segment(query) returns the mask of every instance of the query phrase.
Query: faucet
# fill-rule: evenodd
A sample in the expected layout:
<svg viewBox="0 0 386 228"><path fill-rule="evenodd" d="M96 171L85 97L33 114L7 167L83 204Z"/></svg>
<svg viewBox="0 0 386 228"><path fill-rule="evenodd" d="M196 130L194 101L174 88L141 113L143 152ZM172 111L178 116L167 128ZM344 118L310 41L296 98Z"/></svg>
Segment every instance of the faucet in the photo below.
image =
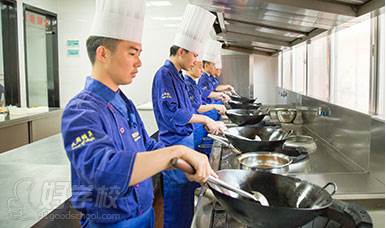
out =
<svg viewBox="0 0 386 228"><path fill-rule="evenodd" d="M319 116L330 116L331 114L331 108L326 105L323 105L319 107Z"/></svg>

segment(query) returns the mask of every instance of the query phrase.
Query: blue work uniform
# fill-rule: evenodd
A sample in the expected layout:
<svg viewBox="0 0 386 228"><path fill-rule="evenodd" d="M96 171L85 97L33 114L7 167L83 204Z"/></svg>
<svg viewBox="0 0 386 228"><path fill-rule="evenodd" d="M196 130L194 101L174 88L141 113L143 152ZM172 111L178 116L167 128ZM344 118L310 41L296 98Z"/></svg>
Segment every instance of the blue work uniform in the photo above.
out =
<svg viewBox="0 0 386 228"><path fill-rule="evenodd" d="M176 145L184 145L193 149L194 148L193 125L189 122L195 112L189 98L187 86L184 80L182 73L177 70L171 61L166 60L163 66L156 72L153 83L152 90L152 99L155 116L159 130L159 140L167 146ZM193 216L194 206L194 190L198 185L189 181L181 170L167 170L162 173L163 183L164 205L164 228L174 227L179 228L190 227Z"/></svg>
<svg viewBox="0 0 386 228"><path fill-rule="evenodd" d="M133 103L119 90L115 92L100 82L88 76L84 89L70 101L64 110L62 118L62 133L65 149L71 164L72 197L71 199L73 207L81 211L84 215L81 220L82 227L154 227L154 212L152 207L153 199L153 189L151 177L133 186L129 186L134 163L137 153L153 150L163 147L163 145L150 138L145 130L144 125Z"/></svg>
<svg viewBox="0 0 386 228"><path fill-rule="evenodd" d="M214 91L215 89L213 86L213 85L212 81L210 77L211 77L208 73L204 72L201 76L198 82L198 85L200 89L202 92L202 99L206 104L210 104L214 103L214 99L207 97L211 94L210 93Z"/></svg>
<svg viewBox="0 0 386 228"><path fill-rule="evenodd" d="M215 77L213 77L205 72L201 75L201 76L198 82L198 85L200 89L202 92L202 100L208 104L218 104L217 100L212 98L210 98L208 97L211 92L215 91L215 89L213 79ZM216 110L212 110L205 113L203 114L214 120L219 120L220 118L220 116Z"/></svg>
<svg viewBox="0 0 386 228"><path fill-rule="evenodd" d="M198 112L198 110L201 105L204 105L202 101L202 93L195 80L194 80L190 77L187 75L185 75L185 82L187 86L188 90L188 94L193 107L197 114L202 114ZM193 130L194 138L194 149L198 151L202 152L208 155L210 152L210 150L204 150L200 148L199 147L199 146L202 142L202 140L207 134L203 124L199 123L195 123L194 125L193 123L194 131Z"/></svg>

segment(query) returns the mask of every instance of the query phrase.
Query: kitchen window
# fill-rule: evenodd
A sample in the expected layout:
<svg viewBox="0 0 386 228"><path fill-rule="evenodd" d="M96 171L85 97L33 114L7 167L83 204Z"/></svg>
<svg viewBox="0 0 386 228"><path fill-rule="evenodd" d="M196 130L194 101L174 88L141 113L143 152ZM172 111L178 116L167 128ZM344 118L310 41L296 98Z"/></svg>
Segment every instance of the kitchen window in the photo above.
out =
<svg viewBox="0 0 386 228"><path fill-rule="evenodd" d="M305 95L306 91L306 45L307 44L303 43L301 44L296 46L292 48L292 78L293 76L292 90L295 92Z"/></svg>
<svg viewBox="0 0 386 228"><path fill-rule="evenodd" d="M277 76L278 78L277 83L277 87L281 88L283 87L282 80L282 74L283 76L282 68L283 70L282 61L282 52L279 52L278 57L278 69Z"/></svg>
<svg viewBox="0 0 386 228"><path fill-rule="evenodd" d="M57 20L56 14L43 10L24 4L24 19L25 33L26 71L27 93L27 103L28 107L44 106L55 107L59 107L59 90L58 67Z"/></svg>
<svg viewBox="0 0 386 228"><path fill-rule="evenodd" d="M330 58L329 39L327 35L322 37L317 37L311 40L310 44L308 46L307 59L308 63L307 90L307 95L324 101L329 101L330 79Z"/></svg>
<svg viewBox="0 0 386 228"><path fill-rule="evenodd" d="M292 76L291 51L290 49L283 51L282 66L283 74L282 78L283 88L288 90L292 90Z"/></svg>
<svg viewBox="0 0 386 228"><path fill-rule="evenodd" d="M377 106L376 113L380 118L384 119L385 117L385 18L384 14L381 14L378 18L378 69L377 94Z"/></svg>
<svg viewBox="0 0 386 228"><path fill-rule="evenodd" d="M4 0L0 2L0 7L1 11L0 20L0 85L0 107L9 105L20 106L19 72L18 69L18 51L17 40L18 42L17 33L17 22L16 1Z"/></svg>
<svg viewBox="0 0 386 228"><path fill-rule="evenodd" d="M334 51L333 55L334 59L333 74L332 81L333 85L331 102L338 105L365 113L369 113L370 85L370 69L371 47L371 20L369 19L344 29L337 31L334 35Z"/></svg>

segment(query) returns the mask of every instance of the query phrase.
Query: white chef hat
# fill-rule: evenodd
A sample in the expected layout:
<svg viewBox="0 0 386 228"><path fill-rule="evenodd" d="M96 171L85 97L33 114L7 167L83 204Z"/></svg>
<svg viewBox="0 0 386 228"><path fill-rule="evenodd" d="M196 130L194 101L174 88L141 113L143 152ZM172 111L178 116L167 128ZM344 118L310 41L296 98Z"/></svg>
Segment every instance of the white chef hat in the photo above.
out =
<svg viewBox="0 0 386 228"><path fill-rule="evenodd" d="M223 44L219 42L211 39L208 39L205 46L204 53L202 59L209 62L216 63L217 59L220 54L222 45Z"/></svg>
<svg viewBox="0 0 386 228"><path fill-rule="evenodd" d="M144 0L96 0L96 8L92 26L90 36L98 36L117 39L130 41L132 42L141 43L144 21L145 8L145 4Z"/></svg>
<svg viewBox="0 0 386 228"><path fill-rule="evenodd" d="M215 65L216 68L218 69L222 69L222 66L221 53L219 53L216 58Z"/></svg>
<svg viewBox="0 0 386 228"><path fill-rule="evenodd" d="M211 29L215 19L214 15L208 11L198 6L189 4L186 8L180 25L174 40L173 44L182 48L186 49L199 55L201 55L204 44L206 40L209 36L210 29Z"/></svg>

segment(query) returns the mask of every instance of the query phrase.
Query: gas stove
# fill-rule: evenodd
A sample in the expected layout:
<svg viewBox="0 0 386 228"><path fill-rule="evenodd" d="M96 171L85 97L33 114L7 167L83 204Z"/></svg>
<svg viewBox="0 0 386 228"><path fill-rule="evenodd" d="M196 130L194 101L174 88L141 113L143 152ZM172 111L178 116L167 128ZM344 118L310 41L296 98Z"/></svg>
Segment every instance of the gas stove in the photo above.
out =
<svg viewBox="0 0 386 228"><path fill-rule="evenodd" d="M338 200L334 200L333 204L322 215L317 217L312 221L300 228L367 228L372 227L372 222L368 213L363 209L355 204L351 204ZM195 214L192 225L192 228L249 228L230 216L222 207L221 205L214 200L213 195L210 194L210 190L205 189L202 190L196 207ZM238 169L239 165L237 161L237 155L229 148L215 144L212 150L211 162L212 166L215 170L230 169ZM294 174L303 172L307 169L308 159L308 155L301 152L280 150L275 152L284 153L294 158L295 163L290 166L290 174ZM209 195L210 197L204 196Z"/></svg>

